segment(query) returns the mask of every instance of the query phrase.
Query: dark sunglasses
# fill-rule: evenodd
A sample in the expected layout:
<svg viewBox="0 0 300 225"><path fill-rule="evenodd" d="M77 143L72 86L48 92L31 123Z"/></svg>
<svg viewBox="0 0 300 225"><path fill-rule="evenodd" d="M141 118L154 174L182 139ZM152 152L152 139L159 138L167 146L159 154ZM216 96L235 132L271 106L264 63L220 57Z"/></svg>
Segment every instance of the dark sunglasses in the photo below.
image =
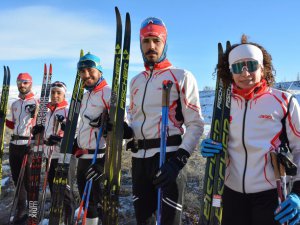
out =
<svg viewBox="0 0 300 225"><path fill-rule="evenodd" d="M244 70L245 69L250 73L257 71L259 67L259 65L258 61L254 60L250 60L252 61L246 61L235 63L231 65L231 72L235 74L241 74Z"/></svg>
<svg viewBox="0 0 300 225"><path fill-rule="evenodd" d="M97 63L91 60L84 60L86 61L82 61L78 62L77 66L78 70L81 70L87 68L96 68L98 66Z"/></svg>

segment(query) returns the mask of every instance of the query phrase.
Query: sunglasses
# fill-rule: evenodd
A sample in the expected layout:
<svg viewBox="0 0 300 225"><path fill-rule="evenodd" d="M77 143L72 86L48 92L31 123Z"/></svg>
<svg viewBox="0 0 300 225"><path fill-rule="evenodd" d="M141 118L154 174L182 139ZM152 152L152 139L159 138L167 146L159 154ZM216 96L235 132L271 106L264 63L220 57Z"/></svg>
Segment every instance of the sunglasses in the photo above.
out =
<svg viewBox="0 0 300 225"><path fill-rule="evenodd" d="M254 60L250 61L247 61L235 63L231 65L231 72L235 74L241 74L245 69L250 73L257 71L259 67L259 65L258 61Z"/></svg>
<svg viewBox="0 0 300 225"><path fill-rule="evenodd" d="M22 84L26 85L31 83L31 81L25 80L17 80L17 85L21 85Z"/></svg>
<svg viewBox="0 0 300 225"><path fill-rule="evenodd" d="M156 25L165 26L165 25L162 20L161 20L157 18L149 17L151 18L149 18L142 22L141 27L141 29L145 28L148 24L152 24L151 23Z"/></svg>

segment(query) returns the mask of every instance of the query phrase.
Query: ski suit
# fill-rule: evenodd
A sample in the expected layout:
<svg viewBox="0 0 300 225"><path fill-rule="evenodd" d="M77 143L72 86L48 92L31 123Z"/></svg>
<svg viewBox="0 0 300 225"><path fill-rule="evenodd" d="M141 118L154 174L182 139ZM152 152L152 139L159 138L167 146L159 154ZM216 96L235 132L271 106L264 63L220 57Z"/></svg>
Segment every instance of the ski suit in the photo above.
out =
<svg viewBox="0 0 300 225"><path fill-rule="evenodd" d="M296 164L300 167L300 110L298 102L295 98L290 98L292 94L269 87L265 87L258 90L251 99L247 100L242 96L234 92L231 98L230 123L228 149L228 159L226 171L224 195L223 200L223 217L222 224L227 225L244 224L249 225L278 224L274 219L274 212L278 205L274 171L269 153L276 150L281 143L279 137L282 131L282 125L281 120L287 112L288 101L292 101L289 108L289 113L286 119L286 131L289 142ZM300 175L296 174L295 180L300 180Z"/></svg>
<svg viewBox="0 0 300 225"><path fill-rule="evenodd" d="M159 168L159 158L160 146L156 143L160 143L160 135L162 104L162 84L164 80L171 80L173 84L170 95L169 118L169 126L167 132L167 137L166 160L173 156L180 147L191 154L199 142L199 138L203 132L204 126L199 100L199 94L196 81L191 72L173 67L169 61L166 59L160 63L156 63L152 72L147 66L146 70L135 76L130 83L130 102L128 114L129 126L133 129L134 137L134 141L138 146L132 154L133 199L137 224L155 224L153 217L156 211L157 205L157 191L152 183L155 175ZM185 169L181 169L176 181L163 190L162 211L162 225L181 225L182 208L186 183L186 174Z"/></svg>
<svg viewBox="0 0 300 225"><path fill-rule="evenodd" d="M35 124L35 111L34 109L38 108L38 100L34 99L34 94L30 92L26 95L24 99L20 98L12 103L11 108L11 113L7 117L6 122L6 126L11 129L13 129L13 134L9 146L9 161L11 169L12 176L15 186L17 186L17 184L24 156L26 154L25 149L27 149L28 141L31 135L31 129ZM26 207L27 192L29 187L28 181L30 174L29 175L30 170L29 168L31 160L31 154L29 154L24 175L23 182L20 188L19 199L18 198L17 209L19 211L25 211ZM33 109L33 111L30 110Z"/></svg>
<svg viewBox="0 0 300 225"><path fill-rule="evenodd" d="M84 189L86 183L85 174L87 169L91 164L95 149L96 149L96 137L95 133L99 133L99 128L94 128L89 125L90 121L100 116L104 109L109 109L109 103L110 99L111 89L108 85L104 79L92 90L84 93L81 105L80 114L80 121L78 127L77 138L77 143L78 147L75 147L75 155L79 158L77 168L77 180L79 192L81 197L83 195ZM100 179L93 182L92 188L89 201L89 205L87 214L87 218L94 218L98 217L102 218L101 195L101 185ZM105 155L106 140L102 137L99 144L99 148L96 163L100 165L103 169L105 160L104 153Z"/></svg>

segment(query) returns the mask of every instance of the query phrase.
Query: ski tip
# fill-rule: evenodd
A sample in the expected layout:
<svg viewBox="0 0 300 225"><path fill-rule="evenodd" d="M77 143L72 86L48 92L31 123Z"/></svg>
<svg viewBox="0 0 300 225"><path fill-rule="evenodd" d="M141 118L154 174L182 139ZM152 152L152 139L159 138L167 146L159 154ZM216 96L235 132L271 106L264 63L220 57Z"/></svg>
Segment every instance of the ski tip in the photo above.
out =
<svg viewBox="0 0 300 225"><path fill-rule="evenodd" d="M80 51L80 57L83 57L84 56L84 52L82 48Z"/></svg>
<svg viewBox="0 0 300 225"><path fill-rule="evenodd" d="M44 74L47 74L47 66L45 62L44 67Z"/></svg>
<svg viewBox="0 0 300 225"><path fill-rule="evenodd" d="M52 74L52 64L50 62L49 74Z"/></svg>
<svg viewBox="0 0 300 225"><path fill-rule="evenodd" d="M115 12L116 14L120 14L119 10L117 6L115 6Z"/></svg>

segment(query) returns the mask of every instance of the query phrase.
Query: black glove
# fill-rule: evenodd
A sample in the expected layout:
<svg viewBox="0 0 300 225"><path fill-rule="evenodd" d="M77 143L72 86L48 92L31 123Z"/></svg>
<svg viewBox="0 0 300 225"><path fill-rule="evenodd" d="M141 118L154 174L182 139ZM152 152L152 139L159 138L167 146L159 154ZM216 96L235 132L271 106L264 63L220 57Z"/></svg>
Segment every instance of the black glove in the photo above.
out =
<svg viewBox="0 0 300 225"><path fill-rule="evenodd" d="M55 145L60 144L61 141L63 137L58 136L54 135L50 135L50 136L47 141L47 145L51 146Z"/></svg>
<svg viewBox="0 0 300 225"><path fill-rule="evenodd" d="M180 171L185 165L190 155L186 150L179 148L176 153L173 157L169 158L169 160L165 162L156 174L153 183L155 186L155 188L164 188L168 186L170 184L176 181L176 179Z"/></svg>
<svg viewBox="0 0 300 225"><path fill-rule="evenodd" d="M128 124L124 121L123 129L124 129L123 139L129 139L133 138L133 132L132 128L128 126Z"/></svg>
<svg viewBox="0 0 300 225"><path fill-rule="evenodd" d="M88 119L89 121L90 119L89 125L94 128L99 128L101 126L101 122L102 112L97 118L93 119L90 118L86 115L83 116Z"/></svg>
<svg viewBox="0 0 300 225"><path fill-rule="evenodd" d="M85 174L86 181L88 181L92 179L94 181L98 180L100 178L104 175L104 170L102 166L98 164L95 163L95 164L90 165L87 170Z"/></svg>
<svg viewBox="0 0 300 225"><path fill-rule="evenodd" d="M36 109L36 104L30 104L25 106L25 111L28 113L30 113L31 118L34 118Z"/></svg>
<svg viewBox="0 0 300 225"><path fill-rule="evenodd" d="M37 125L33 126L31 131L33 135L35 135L43 132L45 128L43 125Z"/></svg>

